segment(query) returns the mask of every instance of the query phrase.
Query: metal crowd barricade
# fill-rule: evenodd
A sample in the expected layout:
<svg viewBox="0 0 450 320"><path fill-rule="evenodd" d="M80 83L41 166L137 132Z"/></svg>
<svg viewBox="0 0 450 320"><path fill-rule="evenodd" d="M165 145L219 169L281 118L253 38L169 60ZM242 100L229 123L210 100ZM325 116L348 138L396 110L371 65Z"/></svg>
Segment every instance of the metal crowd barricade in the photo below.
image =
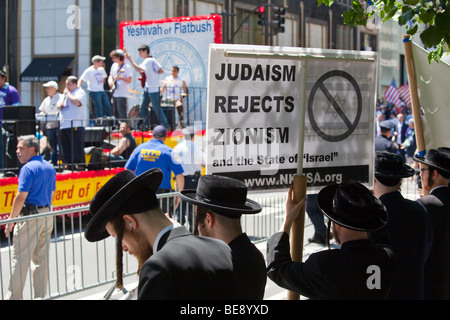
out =
<svg viewBox="0 0 450 320"><path fill-rule="evenodd" d="M85 240L83 233L85 227L90 218L89 214L82 215L89 209L86 205L81 207L51 212L34 216L22 217L7 221L0 221L0 227L2 234L4 231L3 227L8 223L20 223L49 217L53 219L53 230L50 242L46 244L48 264L48 282L46 286L47 295L43 299L57 299L107 284L113 285L115 281L115 240L111 237L97 243L90 243ZM284 216L286 193L281 191L276 193L250 194L249 197L261 204L263 208L262 212L256 215L244 215L241 219L243 229L254 243L265 241L273 234L279 231ZM12 242L11 237L3 238L0 250L0 296L2 300L6 299L12 268ZM413 200L418 199L419 195L415 179L404 179L402 187L402 194L407 198ZM33 265L30 260L25 262L31 266L28 270L26 279L23 285L23 299L28 300L34 299L33 292L32 271ZM135 258L124 254L124 277L136 275L138 264ZM158 194L161 206L167 205L168 207L175 204L177 193ZM188 229L193 230L193 214L191 214L184 224ZM311 222L306 214L305 221L305 228L312 227ZM173 212L172 218L179 221L180 216ZM187 211L194 213L194 207L189 205ZM29 243L20 245L28 246Z"/></svg>
<svg viewBox="0 0 450 320"><path fill-rule="evenodd" d="M113 285L115 281L115 239L111 237L97 243L90 243L84 238L83 231L90 218L87 205L75 208L18 218L6 221L0 221L0 229L3 234L6 223L23 223L51 217L53 221L53 230L50 241L46 243L48 266L48 282L46 286L46 295L43 299L55 299L65 297L107 284ZM250 195L253 199L260 202L263 206L263 210L259 215L243 216L242 221L243 228L253 242L263 241L279 229L284 213L285 193L280 193ZM12 271L12 259L13 255L11 234L8 238L2 237L0 256L0 300L6 299ZM30 258L23 262L29 265L25 282L22 284L23 290L22 299L27 300L35 299L34 292L33 271L35 267L31 260L31 253ZM138 267L137 259L125 253L124 258L124 277L136 275ZM165 201L167 205L174 204L178 193L158 194L162 207ZM193 214L185 224L188 229L193 227ZM33 239L28 239L28 243L19 245L28 247ZM192 213L194 209L190 204L187 209ZM172 214L172 218L177 220L179 216ZM17 287L20 284L12 284Z"/></svg>

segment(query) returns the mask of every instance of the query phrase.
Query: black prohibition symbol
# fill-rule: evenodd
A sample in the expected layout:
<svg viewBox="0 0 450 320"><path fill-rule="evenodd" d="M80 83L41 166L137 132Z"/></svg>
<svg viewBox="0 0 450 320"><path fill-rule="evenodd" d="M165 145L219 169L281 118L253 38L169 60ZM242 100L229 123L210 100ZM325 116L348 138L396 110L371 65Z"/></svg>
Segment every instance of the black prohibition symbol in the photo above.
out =
<svg viewBox="0 0 450 320"><path fill-rule="evenodd" d="M339 70L334 70L329 72L328 72L318 79L318 80L314 85L311 91L308 103L308 112L311 125L314 131L323 139L330 142L337 142L342 141L349 137L354 132L358 125L362 114L362 97L360 87L354 78L347 72ZM336 136L327 134L320 129L314 117L314 99L318 89L321 90L339 116L348 128L348 129L345 133ZM358 102L357 109L357 113L354 121L351 122L340 106L333 97L323 82L332 77L342 77L350 82L354 88L356 93Z"/></svg>

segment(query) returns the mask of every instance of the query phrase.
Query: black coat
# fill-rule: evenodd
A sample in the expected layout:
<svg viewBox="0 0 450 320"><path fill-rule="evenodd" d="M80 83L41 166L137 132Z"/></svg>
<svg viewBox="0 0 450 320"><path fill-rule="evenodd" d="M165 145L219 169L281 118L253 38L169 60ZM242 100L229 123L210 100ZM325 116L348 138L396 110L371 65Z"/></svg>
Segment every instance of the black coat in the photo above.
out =
<svg viewBox="0 0 450 320"><path fill-rule="evenodd" d="M433 227L433 243L429 258L425 266L425 276L424 291L425 299L450 299L450 189L444 185L433 190L430 195L425 196L417 200L425 205L427 209L431 219Z"/></svg>
<svg viewBox="0 0 450 320"><path fill-rule="evenodd" d="M392 250L386 247L375 245L369 240L362 240L348 241L342 244L341 248L337 249L321 251L311 254L305 262L300 263L291 261L288 233L280 232L275 234L269 239L267 250L268 277L279 286L313 299L386 299L392 282L395 269L395 265ZM375 288L369 288L376 282L371 282L376 274L380 285Z"/></svg>
<svg viewBox="0 0 450 320"><path fill-rule="evenodd" d="M267 280L266 267L264 257L263 255L250 240L247 235L243 233L228 244L232 250L233 262L237 284L238 295L239 299L248 300L262 300L264 297L265 288Z"/></svg>
<svg viewBox="0 0 450 320"><path fill-rule="evenodd" d="M235 280L230 247L223 241L206 237L195 236L182 226L173 229L160 239L160 249L144 263L139 276L138 300L202 300L237 299Z"/></svg>
<svg viewBox="0 0 450 320"><path fill-rule="evenodd" d="M386 226L395 256L397 269L388 299L393 300L407 299L408 300L422 300L424 297L423 292L425 263L429 255L431 249L432 239L432 228L431 221L424 206L414 201L406 199L402 196L400 192L392 192L383 195L379 198L388 210L388 221Z"/></svg>

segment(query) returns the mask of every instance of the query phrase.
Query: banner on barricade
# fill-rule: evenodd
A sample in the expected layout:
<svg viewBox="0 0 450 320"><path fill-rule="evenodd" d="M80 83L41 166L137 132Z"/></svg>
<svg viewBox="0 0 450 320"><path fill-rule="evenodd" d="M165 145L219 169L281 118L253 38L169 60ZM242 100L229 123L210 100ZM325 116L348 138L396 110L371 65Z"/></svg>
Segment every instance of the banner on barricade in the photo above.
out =
<svg viewBox="0 0 450 320"><path fill-rule="evenodd" d="M192 120L205 119L205 110L200 107L206 105L207 72L210 43L222 43L222 24L220 15L210 15L206 16L181 17L147 21L129 21L120 23L120 34L121 48L125 48L139 65L142 60L139 56L138 51L139 46L147 44L150 48L150 53L161 65L165 72L160 78L162 87L162 80L171 75L171 69L176 64L180 69L179 76L184 79L188 87L193 92L187 97L189 103L185 103L185 116ZM143 93L142 87L138 79L140 75L134 69L133 81L130 86L133 92ZM134 95L135 102L129 105L140 104L140 95Z"/></svg>
<svg viewBox="0 0 450 320"><path fill-rule="evenodd" d="M100 188L115 175L125 169L115 169L99 171L91 171L62 174L57 174L55 196L53 204L54 211L64 208L68 208L76 206L81 206L89 204L92 199ZM12 209L13 202L18 189L18 178L0 179L0 220L7 219Z"/></svg>
<svg viewBox="0 0 450 320"><path fill-rule="evenodd" d="M245 182L251 191L285 189L291 185L294 175L298 173L300 164L308 182L308 192L330 184L353 180L373 187L374 140L375 136L375 110L377 79L377 53L345 51L238 45L221 45L215 44L210 46L210 62L207 120L207 173L231 176Z"/></svg>

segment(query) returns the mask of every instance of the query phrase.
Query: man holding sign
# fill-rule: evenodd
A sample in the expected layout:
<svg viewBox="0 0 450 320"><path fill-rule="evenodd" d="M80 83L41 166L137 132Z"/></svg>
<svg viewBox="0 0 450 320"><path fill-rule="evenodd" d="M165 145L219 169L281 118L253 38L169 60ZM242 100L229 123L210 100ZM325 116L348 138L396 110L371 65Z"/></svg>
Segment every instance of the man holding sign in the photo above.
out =
<svg viewBox="0 0 450 320"><path fill-rule="evenodd" d="M386 209L380 201L363 185L353 182L349 182L338 185L333 185L323 188L318 195L318 205L323 212L333 223L333 236L341 247L337 250L321 251L313 254L304 262L292 262L289 250L289 238L292 224L305 204L305 199L296 204L293 200L293 188L289 191L286 204L286 217L279 232L273 235L268 241L267 260L268 277L278 285L313 299L386 299L390 289L394 274L394 258L393 251L380 239L377 244L368 239L368 232L379 230L386 224L388 216Z"/></svg>

